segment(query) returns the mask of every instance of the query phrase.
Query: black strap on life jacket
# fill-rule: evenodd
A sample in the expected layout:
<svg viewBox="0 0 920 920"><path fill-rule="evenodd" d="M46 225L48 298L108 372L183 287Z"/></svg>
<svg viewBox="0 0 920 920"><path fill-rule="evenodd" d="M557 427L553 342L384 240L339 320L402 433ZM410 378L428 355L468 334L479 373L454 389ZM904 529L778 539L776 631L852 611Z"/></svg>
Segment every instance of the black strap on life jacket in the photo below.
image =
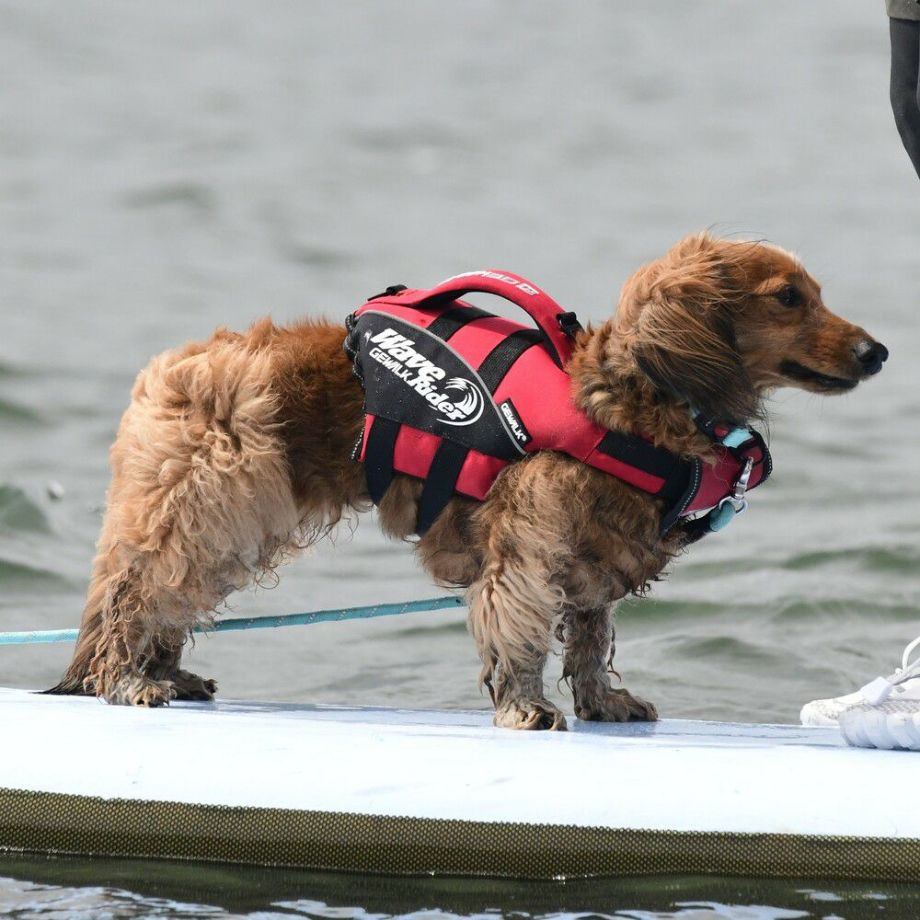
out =
<svg viewBox="0 0 920 920"><path fill-rule="evenodd" d="M600 452L664 480L663 484L654 496L668 502L660 524L660 533L664 534L674 525L695 496L701 480L701 461L697 459L687 459L666 449L657 447L634 435L612 430L606 434L597 447Z"/></svg>
<svg viewBox="0 0 920 920"><path fill-rule="evenodd" d="M449 340L453 335L470 322L491 316L488 312L470 305L471 306L457 306L445 311L432 322L427 328L429 333L445 341Z"/></svg>
<svg viewBox="0 0 920 920"><path fill-rule="evenodd" d="M374 420L368 436L365 452L365 469L369 493L375 505L379 505L391 483L394 475L393 460L396 441L401 426L396 422L378 416Z"/></svg>
<svg viewBox="0 0 920 920"><path fill-rule="evenodd" d="M436 452L425 480L419 501L416 533L421 537L428 531L454 495L456 483L469 452L468 448L444 439ZM508 335L489 352L476 371L490 393L494 393L513 365L525 351L543 341L543 334L538 329L522 329ZM444 317L446 313L433 323L429 330ZM456 308L463 311L468 308ZM447 312L455 313L457 309Z"/></svg>

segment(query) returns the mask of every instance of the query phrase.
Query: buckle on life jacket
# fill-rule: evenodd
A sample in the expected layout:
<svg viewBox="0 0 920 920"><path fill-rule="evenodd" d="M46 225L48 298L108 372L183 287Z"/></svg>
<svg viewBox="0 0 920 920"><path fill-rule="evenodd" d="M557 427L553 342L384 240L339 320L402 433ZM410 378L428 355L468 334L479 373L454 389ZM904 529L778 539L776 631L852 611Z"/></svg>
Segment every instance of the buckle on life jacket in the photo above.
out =
<svg viewBox="0 0 920 920"><path fill-rule="evenodd" d="M384 291L367 298L368 302L379 298L394 296L407 289L407 286L403 284L389 285Z"/></svg>
<svg viewBox="0 0 920 920"><path fill-rule="evenodd" d="M733 487L732 493L721 500L717 506L707 516L708 527L710 531L718 531L725 527L739 514L743 513L749 507L745 496L753 467L753 459L748 457L740 474Z"/></svg>
<svg viewBox="0 0 920 920"><path fill-rule="evenodd" d="M569 337L574 338L577 333L584 330L575 313L571 311L567 311L557 315L556 319L561 330Z"/></svg>

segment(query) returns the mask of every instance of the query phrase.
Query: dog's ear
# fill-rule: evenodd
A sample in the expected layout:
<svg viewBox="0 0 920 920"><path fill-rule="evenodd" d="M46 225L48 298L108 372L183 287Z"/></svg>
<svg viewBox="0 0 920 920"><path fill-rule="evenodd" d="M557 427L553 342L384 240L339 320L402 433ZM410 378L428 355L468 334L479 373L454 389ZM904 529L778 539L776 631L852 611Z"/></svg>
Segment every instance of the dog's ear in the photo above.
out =
<svg viewBox="0 0 920 920"><path fill-rule="evenodd" d="M686 238L662 258L643 269L624 289L619 309L631 317L630 336L634 360L658 390L686 403L708 417L742 425L758 414L759 401L737 347L734 328L734 312L745 293L739 279L737 254L731 250L738 244L726 244L705 235Z"/></svg>

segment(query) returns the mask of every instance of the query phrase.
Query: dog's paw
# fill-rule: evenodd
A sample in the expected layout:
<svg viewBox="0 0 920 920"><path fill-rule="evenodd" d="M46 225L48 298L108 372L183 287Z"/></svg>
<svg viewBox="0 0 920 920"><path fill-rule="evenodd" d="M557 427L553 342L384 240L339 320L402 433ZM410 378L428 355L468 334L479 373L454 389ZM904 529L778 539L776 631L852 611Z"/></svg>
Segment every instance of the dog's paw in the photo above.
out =
<svg viewBox="0 0 920 920"><path fill-rule="evenodd" d="M175 685L169 680L156 680L140 675L122 678L109 692L104 694L106 701L113 704L141 706L150 708L168 704L176 695Z"/></svg>
<svg viewBox="0 0 920 920"><path fill-rule="evenodd" d="M657 709L653 704L633 695L624 689L614 689L610 688L584 699L577 700L575 706L576 715L580 720L591 721L623 722L630 721L657 721L658 717Z"/></svg>
<svg viewBox="0 0 920 920"><path fill-rule="evenodd" d="M551 730L562 731L566 730L566 721L562 711L545 699L537 700L518 698L502 704L495 711L494 726L522 730Z"/></svg>
<svg viewBox="0 0 920 920"><path fill-rule="evenodd" d="M212 701L217 691L217 683L212 679L205 679L185 670L179 670L171 677L174 687L176 700Z"/></svg>

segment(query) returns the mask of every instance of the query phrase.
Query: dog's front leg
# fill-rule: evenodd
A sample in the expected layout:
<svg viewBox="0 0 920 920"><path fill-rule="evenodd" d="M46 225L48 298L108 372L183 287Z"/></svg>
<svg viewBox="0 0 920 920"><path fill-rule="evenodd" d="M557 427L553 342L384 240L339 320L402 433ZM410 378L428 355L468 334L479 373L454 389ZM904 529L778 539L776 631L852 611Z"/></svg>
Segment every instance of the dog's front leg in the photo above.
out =
<svg viewBox="0 0 920 920"><path fill-rule="evenodd" d="M499 727L529 730L565 730L566 724L562 711L544 697L543 670L551 639L551 625L556 608L554 592L534 587L540 583L537 573L518 570L514 564L504 559L487 566L484 575L469 591L470 625L483 665L480 681L489 687L495 706L494 724Z"/></svg>
<svg viewBox="0 0 920 920"><path fill-rule="evenodd" d="M621 722L634 720L653 721L657 719L657 711L654 705L634 696L625 689L613 689L610 684L609 674L612 666L614 609L612 605L596 609L568 611L564 620L565 643L563 676L568 682L573 692L575 713L579 719L586 720Z"/></svg>
<svg viewBox="0 0 920 920"><path fill-rule="evenodd" d="M566 724L564 714L544 696L543 671L547 655L536 654L528 658L518 658L513 664L513 670L500 662L497 666L492 690L496 709L494 723L498 727L529 730L566 730Z"/></svg>
<svg viewBox="0 0 920 920"><path fill-rule="evenodd" d="M163 638L153 642L153 650L142 669L146 675L154 680L171 682L174 698L180 700L213 701L218 686L214 680L202 678L179 667L183 647L182 642L177 640L171 642Z"/></svg>

